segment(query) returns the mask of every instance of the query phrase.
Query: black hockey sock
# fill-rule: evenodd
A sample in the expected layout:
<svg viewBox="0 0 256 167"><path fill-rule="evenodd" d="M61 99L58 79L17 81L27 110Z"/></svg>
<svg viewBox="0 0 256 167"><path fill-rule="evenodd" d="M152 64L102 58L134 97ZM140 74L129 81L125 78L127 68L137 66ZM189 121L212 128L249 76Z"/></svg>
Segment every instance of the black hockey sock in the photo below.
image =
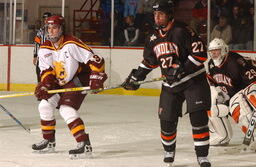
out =
<svg viewBox="0 0 256 167"><path fill-rule="evenodd" d="M176 144L176 142L177 122L169 122L171 121L160 120L161 130L161 138L162 144L164 148L165 151L170 152L175 152Z"/></svg>

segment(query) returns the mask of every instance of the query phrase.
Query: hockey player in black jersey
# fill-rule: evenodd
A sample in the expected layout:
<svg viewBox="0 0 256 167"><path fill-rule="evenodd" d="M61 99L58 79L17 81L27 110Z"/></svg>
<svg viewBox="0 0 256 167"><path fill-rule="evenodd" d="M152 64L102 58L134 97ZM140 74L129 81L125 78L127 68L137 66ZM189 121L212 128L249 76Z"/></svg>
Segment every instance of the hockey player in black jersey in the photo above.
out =
<svg viewBox="0 0 256 167"><path fill-rule="evenodd" d="M211 135L210 145L227 145L232 137L232 129L227 117L230 115L240 127L243 132L246 133L250 120L252 116L252 111L249 105L252 104L256 106L256 100L255 96L256 86L256 69L252 62L247 60L239 54L234 52L229 51L228 47L222 39L216 38L210 42L208 50L209 54L211 58L208 63L207 68L208 73L207 77L211 86L212 94L212 105L211 109L209 113L210 123L212 126L214 134ZM252 143L251 148L254 149L254 143Z"/></svg>
<svg viewBox="0 0 256 167"><path fill-rule="evenodd" d="M160 97L159 108L158 114L159 114L161 130L161 141L165 151L164 162L171 166L174 161L176 148L176 139L178 120L181 115L182 117L182 104L186 99L187 105L187 113L189 113L190 123L191 121L195 151L199 165L202 167L210 167L211 165L207 157L209 148L209 133L207 112L210 108L210 89L205 76L206 75L203 63L207 58L207 54L206 49L200 38L185 24L177 21L173 17L173 3L161 0L163 1L157 1L153 6L155 24L156 28L154 32L148 36L144 47L143 60L137 69L133 69L128 77L123 84L123 87L128 90L135 90L139 88L139 85L134 84L134 81L141 81L145 79L147 74L157 67L161 67L161 72L166 78L162 85L162 89Z"/></svg>

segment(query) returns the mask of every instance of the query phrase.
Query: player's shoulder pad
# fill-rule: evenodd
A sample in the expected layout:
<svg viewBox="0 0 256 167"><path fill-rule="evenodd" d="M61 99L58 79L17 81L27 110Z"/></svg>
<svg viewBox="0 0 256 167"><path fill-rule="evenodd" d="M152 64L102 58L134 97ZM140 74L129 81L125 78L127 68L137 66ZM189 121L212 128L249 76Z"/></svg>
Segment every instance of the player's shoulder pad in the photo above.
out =
<svg viewBox="0 0 256 167"><path fill-rule="evenodd" d="M42 44L41 43L40 48L44 48L52 50L55 50L55 48L53 47L51 42L47 40Z"/></svg>
<svg viewBox="0 0 256 167"><path fill-rule="evenodd" d="M63 41L63 43L61 47L63 47L68 44L74 44L78 46L79 47L83 48L87 50L92 51L90 47L88 46L83 42L79 39L74 36L69 35L65 35Z"/></svg>
<svg viewBox="0 0 256 167"><path fill-rule="evenodd" d="M247 62L244 58L244 57L239 54L235 52L230 51L228 55L229 55L229 60L227 61L231 62L234 61L240 66L245 67L247 64Z"/></svg>

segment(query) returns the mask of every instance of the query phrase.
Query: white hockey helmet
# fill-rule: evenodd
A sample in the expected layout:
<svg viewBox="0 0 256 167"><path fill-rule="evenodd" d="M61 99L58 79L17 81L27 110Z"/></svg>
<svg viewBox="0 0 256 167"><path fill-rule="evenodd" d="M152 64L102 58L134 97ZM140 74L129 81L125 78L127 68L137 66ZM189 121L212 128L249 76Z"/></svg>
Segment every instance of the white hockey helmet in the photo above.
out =
<svg viewBox="0 0 256 167"><path fill-rule="evenodd" d="M215 65L218 66L220 65L227 54L228 54L229 50L228 46L222 39L218 38L214 38L209 44L208 51L209 56L213 59ZM213 50L220 50L220 54L219 56L215 57L211 51Z"/></svg>

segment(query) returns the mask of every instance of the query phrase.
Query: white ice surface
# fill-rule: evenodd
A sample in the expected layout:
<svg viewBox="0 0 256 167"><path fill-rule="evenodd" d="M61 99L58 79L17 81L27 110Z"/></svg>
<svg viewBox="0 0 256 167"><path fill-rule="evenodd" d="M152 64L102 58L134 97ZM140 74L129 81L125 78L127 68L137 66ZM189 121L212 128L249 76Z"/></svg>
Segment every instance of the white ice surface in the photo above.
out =
<svg viewBox="0 0 256 167"><path fill-rule="evenodd" d="M56 110L56 140L57 144L56 149L57 153L45 154L34 153L31 149L32 144L41 140L41 134L39 122L39 115L37 111L37 107L38 103L34 97L20 97L0 100L0 104L4 106L26 126L31 128L31 133L29 134L19 126L6 114L1 109L0 114L0 167L165 167L162 161L163 155L163 149L160 140L160 133L159 120L157 115L158 101L158 97L127 96L109 95L88 95L85 100L80 110L80 114L86 125L86 131L89 132L91 141L93 148L93 159L88 159L70 160L68 156L68 150L75 147L76 143L58 112ZM229 148L242 143L243 137L238 127L234 124L234 137L231 141L231 146L225 147L211 147L209 157L213 167L256 167L256 153L237 153L233 154L227 153L224 149ZM195 157L191 132L191 126L187 115L179 120L176 155L174 167L198 167Z"/></svg>

